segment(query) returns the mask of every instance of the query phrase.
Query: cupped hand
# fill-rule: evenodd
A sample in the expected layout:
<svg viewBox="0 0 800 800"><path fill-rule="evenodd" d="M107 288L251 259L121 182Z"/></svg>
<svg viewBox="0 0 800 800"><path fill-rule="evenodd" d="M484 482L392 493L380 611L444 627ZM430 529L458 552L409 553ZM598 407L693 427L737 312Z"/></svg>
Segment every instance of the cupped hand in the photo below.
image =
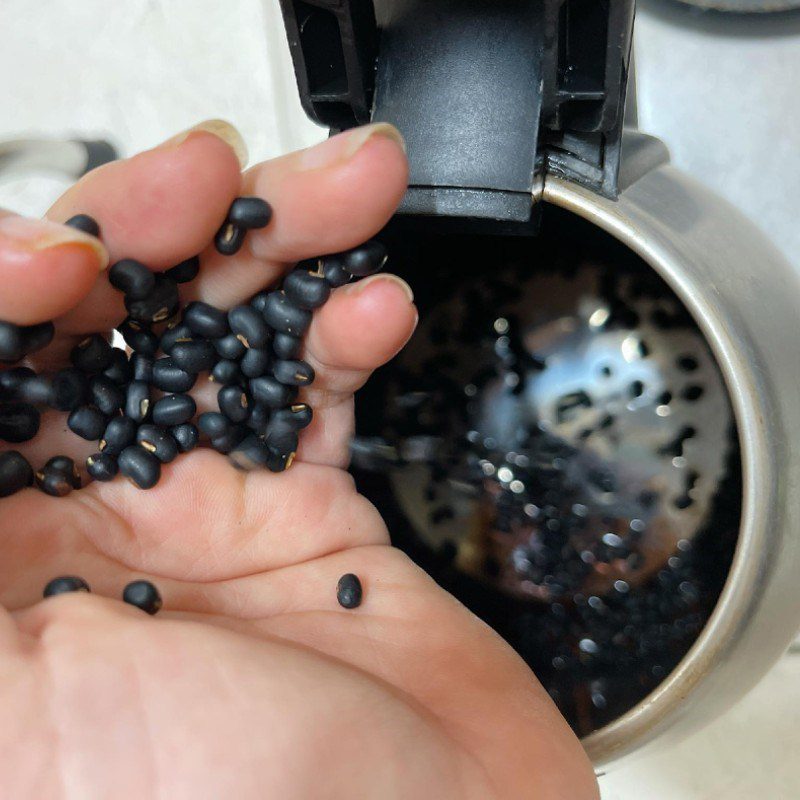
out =
<svg viewBox="0 0 800 800"><path fill-rule="evenodd" d="M579 744L529 670L506 644L391 545L378 511L357 493L345 469L353 419L353 394L373 370L393 356L415 329L416 313L409 287L392 275L381 275L338 289L311 324L304 357L317 369L317 381L305 394L316 416L302 436L296 463L286 473L240 472L214 450L198 449L166 466L157 487L143 492L120 477L56 499L31 488L0 501L0 794L3 798L547 798L573 800L596 797L595 778ZM226 309L271 284L296 260L354 247L385 225L403 194L408 171L398 135L390 126L363 127L242 172L245 149L236 131L224 123L207 123L138 156L97 169L68 191L41 222L0 215L0 318L25 325L56 318L56 339L36 359L36 367L58 368L85 333L112 329L125 315L122 299L106 280L107 263L131 256L160 271L201 251L201 274L182 288L184 302L199 298ZM208 246L234 196L259 195L274 205L275 218L267 228L250 233L244 249L232 259L221 256ZM19 448L36 468L56 452L83 459L94 449L67 430L63 413L47 412L37 437ZM120 601L121 588L136 577L154 581L164 598L164 610L154 618ZM84 576L93 591L40 600L46 581L64 573ZM346 572L359 574L365 591L361 607L347 611L336 603L336 581ZM60 224L80 211L100 221L103 245Z"/></svg>

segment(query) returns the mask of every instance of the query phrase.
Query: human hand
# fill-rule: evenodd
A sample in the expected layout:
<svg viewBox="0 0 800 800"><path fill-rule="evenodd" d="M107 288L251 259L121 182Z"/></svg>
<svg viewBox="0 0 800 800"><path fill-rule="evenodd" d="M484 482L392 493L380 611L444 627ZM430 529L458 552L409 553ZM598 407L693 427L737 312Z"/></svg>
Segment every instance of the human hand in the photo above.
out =
<svg viewBox="0 0 800 800"><path fill-rule="evenodd" d="M417 321L410 292L399 279L382 274L337 290L311 323L304 356L318 373L306 396L316 412L291 469L282 474L237 471L220 453L200 448L166 466L158 486L143 492L120 478L55 499L28 488L0 503L0 797L16 797L549 798L595 798L596 783L582 749L529 670L506 644L393 547L378 512L358 493L345 469L353 419L352 393L405 343ZM83 334L113 328L125 315L121 296L107 284L106 263L131 256L160 271L202 250L200 276L181 288L183 303L199 298L226 309L272 283L296 260L355 246L377 232L388 220L406 188L406 161L393 130L385 126L352 130L315 147L240 171L241 141L234 130L217 124L90 173L58 201L47 217L58 223L81 211L99 220L106 249L64 226L0 217L0 318L21 324L56 319L56 339L34 359L37 367L58 368ZM265 230L251 232L241 253L225 259L208 246L234 196L259 195L274 205L275 218ZM39 436L19 448L36 467L57 452L81 461L94 449L66 429L65 414L47 412ZM122 586L138 577L157 584L166 607L155 619L119 601ZM94 590L40 601L43 585L61 573L85 577ZM344 610L336 602L337 578L350 571L361 576L365 599L357 610Z"/></svg>

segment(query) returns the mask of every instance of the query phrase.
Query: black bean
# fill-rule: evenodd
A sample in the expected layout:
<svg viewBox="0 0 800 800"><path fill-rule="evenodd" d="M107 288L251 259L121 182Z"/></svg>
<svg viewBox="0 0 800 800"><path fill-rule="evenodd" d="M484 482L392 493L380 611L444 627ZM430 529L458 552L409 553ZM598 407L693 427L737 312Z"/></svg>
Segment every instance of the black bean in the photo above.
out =
<svg viewBox="0 0 800 800"><path fill-rule="evenodd" d="M121 385L125 384L133 378L132 369L129 363L127 353L123 350L119 348L112 348L111 362L109 367L105 370L103 374L117 385Z"/></svg>
<svg viewBox="0 0 800 800"><path fill-rule="evenodd" d="M200 262L199 256L195 255L183 261L166 271L165 275L178 283L186 283L192 281L199 274Z"/></svg>
<svg viewBox="0 0 800 800"><path fill-rule="evenodd" d="M132 381L129 385L127 390L125 406L125 414L134 421L140 423L146 420L151 412L150 385L141 381Z"/></svg>
<svg viewBox="0 0 800 800"><path fill-rule="evenodd" d="M225 312L201 301L194 301L187 306L184 313L184 322L194 334L208 338L215 339L225 336L229 331L227 321L227 316Z"/></svg>
<svg viewBox="0 0 800 800"><path fill-rule="evenodd" d="M178 447L176 442L170 433L165 429L157 425L149 424L145 424L140 426L137 432L137 443L146 450L154 455L163 463L168 463L174 460L178 454Z"/></svg>
<svg viewBox="0 0 800 800"><path fill-rule="evenodd" d="M184 322L176 322L169 324L161 336L160 347L162 351L169 354L171 350L177 343L189 341L193 340L193 333L190 327Z"/></svg>
<svg viewBox="0 0 800 800"><path fill-rule="evenodd" d="M82 406L71 412L67 421L68 426L73 433L89 441L96 441L101 438L105 430L107 423L105 415L96 408L92 406Z"/></svg>
<svg viewBox="0 0 800 800"><path fill-rule="evenodd" d="M229 256L237 253L242 246L244 242L247 230L231 223L225 222L219 229L214 238L214 243L215 247L220 254Z"/></svg>
<svg viewBox="0 0 800 800"><path fill-rule="evenodd" d="M5 399L12 399L16 397L18 392L24 381L30 378L36 377L35 371L27 367L14 367L0 371L0 395Z"/></svg>
<svg viewBox="0 0 800 800"><path fill-rule="evenodd" d="M165 392L176 393L188 392L196 382L197 376L182 369L175 364L173 358L168 356L155 361L153 367L152 382L155 387Z"/></svg>
<svg viewBox="0 0 800 800"><path fill-rule="evenodd" d="M105 338L98 334L94 334L84 339L71 350L70 359L75 367L84 372L93 374L103 371L111 365L112 357L112 347Z"/></svg>
<svg viewBox="0 0 800 800"><path fill-rule="evenodd" d="M118 386L112 381L104 375L94 376L90 381L89 388L90 402L106 416L110 417L118 413L125 403L125 393L122 388Z"/></svg>
<svg viewBox="0 0 800 800"><path fill-rule="evenodd" d="M241 469L250 470L267 467L271 457L269 448L259 436L251 434L233 448L229 455L232 462Z"/></svg>
<svg viewBox="0 0 800 800"><path fill-rule="evenodd" d="M60 576L48 582L43 591L43 596L46 598L66 593L79 592L90 593L90 588L87 582L82 578L75 576Z"/></svg>
<svg viewBox="0 0 800 800"><path fill-rule="evenodd" d="M52 341L54 334L54 327L52 321L29 326L19 326L9 322L0 322L0 361L14 362L21 360L24 356L42 349Z"/></svg>
<svg viewBox="0 0 800 800"><path fill-rule="evenodd" d="M152 382L153 374L154 357L143 353L133 353L130 360L130 363L133 370L133 380L148 382Z"/></svg>
<svg viewBox="0 0 800 800"><path fill-rule="evenodd" d="M263 312L269 292L267 291L261 291L251 298L250 305L259 312L263 314Z"/></svg>
<svg viewBox="0 0 800 800"><path fill-rule="evenodd" d="M117 328L128 346L135 351L154 356L159 348L159 339L147 326L140 322L127 317Z"/></svg>
<svg viewBox="0 0 800 800"><path fill-rule="evenodd" d="M249 417L250 409L250 403L246 393L238 386L223 386L218 393L218 402L220 411L234 423L244 422Z"/></svg>
<svg viewBox="0 0 800 800"><path fill-rule="evenodd" d="M152 454L138 445L133 445L124 449L118 457L119 472L141 489L149 489L156 485L160 477L161 471L161 462Z"/></svg>
<svg viewBox="0 0 800 800"><path fill-rule="evenodd" d="M270 330L263 317L256 309L248 305L241 305L229 310L228 319L230 329L247 348L264 348L270 340Z"/></svg>
<svg viewBox="0 0 800 800"><path fill-rule="evenodd" d="M230 333L225 336L218 338L214 340L214 345L217 352L221 357L230 360L238 360L246 353L247 349L243 341L233 333Z"/></svg>
<svg viewBox="0 0 800 800"><path fill-rule="evenodd" d="M302 268L298 268L288 274L283 283L282 288L288 299L300 308L311 310L321 306L329 299L331 288L321 271L311 272Z"/></svg>
<svg viewBox="0 0 800 800"><path fill-rule="evenodd" d="M265 442L273 449L281 453L287 454L296 452L298 445L298 435L296 431L290 428L274 425L271 422L267 427L265 435Z"/></svg>
<svg viewBox="0 0 800 800"><path fill-rule="evenodd" d="M272 409L260 403L253 403L250 416L247 421L248 427L260 435L265 433L269 422L273 413Z"/></svg>
<svg viewBox="0 0 800 800"><path fill-rule="evenodd" d="M0 497L7 497L26 487L33 484L33 471L27 460L17 451L11 450L0 453Z"/></svg>
<svg viewBox="0 0 800 800"><path fill-rule="evenodd" d="M133 419L125 416L116 417L109 422L99 443L99 449L105 454L115 456L120 454L125 448L134 443L136 436L138 425Z"/></svg>
<svg viewBox="0 0 800 800"><path fill-rule="evenodd" d="M130 583L123 589L123 601L136 607L151 615L155 614L161 609L163 604L162 599L157 589L151 582L144 580L138 580Z"/></svg>
<svg viewBox="0 0 800 800"><path fill-rule="evenodd" d="M272 208L269 203L258 197L238 197L233 202L229 209L226 221L245 229L257 229L265 227L271 220L273 213Z"/></svg>
<svg viewBox="0 0 800 800"><path fill-rule="evenodd" d="M172 436L176 441L179 451L185 454L195 448L199 440L199 432L196 426L190 423L185 423L180 425L174 426L169 429Z"/></svg>
<svg viewBox="0 0 800 800"><path fill-rule="evenodd" d="M268 373L272 362L272 355L269 350L263 349L249 348L241 360L239 366L242 374L249 378L253 378L262 376Z"/></svg>
<svg viewBox="0 0 800 800"><path fill-rule="evenodd" d="M219 357L212 343L205 339L196 339L191 341L176 343L170 351L170 355L175 365L184 370L193 374L212 369Z"/></svg>
<svg viewBox="0 0 800 800"><path fill-rule="evenodd" d="M314 381L315 373L312 367L304 361L294 360L279 360L274 362L272 369L274 377L283 384L294 386L308 385Z"/></svg>
<svg viewBox="0 0 800 800"><path fill-rule="evenodd" d="M63 224L98 238L100 237L100 227L96 220L87 214L76 214Z"/></svg>
<svg viewBox="0 0 800 800"><path fill-rule="evenodd" d="M219 452L225 454L229 453L244 439L247 434L247 428L242 425L233 426L226 434L211 438L210 443L213 448Z"/></svg>
<svg viewBox="0 0 800 800"><path fill-rule="evenodd" d="M81 480L76 466L72 458L64 455L57 455L50 458L46 463L44 469L54 471L58 471L65 475L71 484L72 488L77 489L81 488Z"/></svg>
<svg viewBox="0 0 800 800"><path fill-rule="evenodd" d="M94 480L106 482L112 480L118 472L118 465L116 460L112 455L105 453L95 453L87 458L86 463L86 468L88 473Z"/></svg>
<svg viewBox="0 0 800 800"><path fill-rule="evenodd" d="M270 292L265 305L263 315L267 323L277 331L299 337L303 335L311 321L311 313L294 305L282 291Z"/></svg>
<svg viewBox="0 0 800 800"><path fill-rule="evenodd" d="M274 428L283 427L290 430L300 430L308 426L312 420L313 416L313 412L310 406L304 403L299 403L274 411L270 422Z"/></svg>
<svg viewBox="0 0 800 800"><path fill-rule="evenodd" d="M355 574L349 573L344 575L338 580L336 593L338 603L343 607L347 609L352 609L357 607L361 604L363 592L360 580Z"/></svg>
<svg viewBox="0 0 800 800"><path fill-rule="evenodd" d="M302 342L300 338L283 333L276 333L273 338L272 346L275 354L278 358L285 359L294 359L300 354L302 347Z"/></svg>
<svg viewBox="0 0 800 800"><path fill-rule="evenodd" d="M326 281L333 289L349 283L352 278L352 274L345 268L343 259L341 255L330 255L320 259L319 268L323 273Z"/></svg>
<svg viewBox="0 0 800 800"><path fill-rule="evenodd" d="M232 360L224 359L220 359L214 367L210 376L213 380L221 384L233 384L240 383L243 378L239 364Z"/></svg>
<svg viewBox="0 0 800 800"><path fill-rule="evenodd" d="M275 473L279 473L289 469L293 462L295 457L295 452L285 452L276 450L275 448L269 447L270 455L269 459L266 465L268 470Z"/></svg>
<svg viewBox="0 0 800 800"><path fill-rule="evenodd" d="M52 393L51 404L56 410L65 411L71 411L81 405L88 399L89 391L89 382L86 376L76 369L72 368L65 368L56 373L52 380Z"/></svg>
<svg viewBox="0 0 800 800"><path fill-rule="evenodd" d="M272 408L279 408L289 404L296 394L296 390L292 387L284 385L272 377L266 376L250 379L249 385L252 395L256 402L261 403Z"/></svg>
<svg viewBox="0 0 800 800"><path fill-rule="evenodd" d="M54 398L53 379L44 375L34 375L24 379L15 394L18 400L35 405L52 405Z"/></svg>
<svg viewBox="0 0 800 800"><path fill-rule="evenodd" d="M374 273L383 268L388 257L385 246L376 240L371 240L342 254L345 269L356 277L363 277Z"/></svg>
<svg viewBox="0 0 800 800"><path fill-rule="evenodd" d="M30 440L38 433L40 422L40 413L32 404L16 403L0 404L0 439L14 443L18 443Z"/></svg>
<svg viewBox="0 0 800 800"><path fill-rule="evenodd" d="M179 294L175 281L163 275L155 275L155 287L142 299L132 299L130 295L125 294L125 305L130 317L139 321L151 323L162 322L172 317L179 307Z"/></svg>
<svg viewBox="0 0 800 800"><path fill-rule="evenodd" d="M232 424L228 417L221 413L217 412L205 412L198 417L197 426L199 431L211 439L227 435L232 429Z"/></svg>
<svg viewBox="0 0 800 800"><path fill-rule="evenodd" d="M108 275L110 284L122 292L132 300L142 300L152 292L155 286L155 274L143 264L133 259L124 259L117 262L110 267Z"/></svg>
<svg viewBox="0 0 800 800"><path fill-rule="evenodd" d="M190 421L196 412L196 404L193 398L186 394L171 394L160 399L153 405L153 420L157 425L172 426Z"/></svg>

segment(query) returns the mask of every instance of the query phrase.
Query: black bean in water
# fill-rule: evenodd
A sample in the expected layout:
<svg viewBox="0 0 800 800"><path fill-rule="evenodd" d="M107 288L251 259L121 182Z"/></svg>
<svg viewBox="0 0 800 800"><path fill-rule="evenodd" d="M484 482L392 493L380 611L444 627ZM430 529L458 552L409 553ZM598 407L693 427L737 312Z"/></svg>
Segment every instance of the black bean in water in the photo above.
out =
<svg viewBox="0 0 800 800"><path fill-rule="evenodd" d="M39 411L32 405L25 403L8 403L0 405L0 439L14 443L24 442L34 438L39 429L40 421Z"/></svg>
<svg viewBox="0 0 800 800"><path fill-rule="evenodd" d="M126 416L114 417L108 424L99 443L99 448L103 453L115 456L122 452L125 448L134 443L138 427L136 421Z"/></svg>
<svg viewBox="0 0 800 800"><path fill-rule="evenodd" d="M95 237L100 237L100 227L96 220L87 214L77 214L67 220L64 224L65 225L81 231Z"/></svg>
<svg viewBox="0 0 800 800"><path fill-rule="evenodd" d="M180 452L185 453L189 452L198 444L199 438L199 431L195 425L188 423L183 424L171 427L169 430L177 445Z"/></svg>
<svg viewBox="0 0 800 800"><path fill-rule="evenodd" d="M298 268L288 274L285 279L282 287L288 299L298 307L309 310L315 309L321 306L328 300L332 288L325 280L322 271L310 272L302 268Z"/></svg>
<svg viewBox="0 0 800 800"><path fill-rule="evenodd" d="M361 605L363 593L360 579L355 574L349 573L342 576L339 580L337 586L337 600L341 606L347 609L352 609Z"/></svg>
<svg viewBox="0 0 800 800"><path fill-rule="evenodd" d="M176 265L165 272L165 275L178 283L184 283L192 281L199 274L200 264L199 256L193 256Z"/></svg>
<svg viewBox="0 0 800 800"><path fill-rule="evenodd" d="M190 373L176 365L172 357L165 357L155 361L153 367L152 382L155 387L165 392L180 393L189 391L196 383L197 375Z"/></svg>
<svg viewBox="0 0 800 800"><path fill-rule="evenodd" d="M123 259L110 266L108 275L110 284L122 292L132 300L142 300L150 294L155 288L155 274L143 264L133 259Z"/></svg>
<svg viewBox="0 0 800 800"><path fill-rule="evenodd" d="M71 431L77 435L89 441L95 441L100 439L104 432L106 427L106 417L96 408L92 406L82 406L71 412L68 418L67 424Z"/></svg>
<svg viewBox="0 0 800 800"><path fill-rule="evenodd" d="M246 393L238 386L225 386L218 392L218 402L220 410L228 419L235 423L243 422L249 417L250 409L250 403Z"/></svg>
<svg viewBox="0 0 800 800"><path fill-rule="evenodd" d="M202 301L194 301L187 306L184 313L184 322L194 334L208 338L219 338L224 336L229 332L226 313Z"/></svg>
<svg viewBox="0 0 800 800"><path fill-rule="evenodd" d="M101 372L111 366L112 354L112 348L106 339L98 334L94 334L84 339L71 350L70 358L74 366L84 372L89 373Z"/></svg>
<svg viewBox="0 0 800 800"><path fill-rule="evenodd" d="M278 358L285 359L295 359L300 353L302 349L302 341L297 337L282 333L276 333L273 338L272 346L275 354Z"/></svg>
<svg viewBox="0 0 800 800"><path fill-rule="evenodd" d="M307 385L314 381L315 373L312 367L304 361L296 361L278 360L273 365L273 374L276 379L284 384L294 386Z"/></svg>
<svg viewBox="0 0 800 800"><path fill-rule="evenodd" d="M163 426L172 426L189 422L196 412L196 404L193 398L185 394L172 394L162 398L154 404L152 414L154 423Z"/></svg>
<svg viewBox="0 0 800 800"><path fill-rule="evenodd" d="M345 269L356 277L363 277L374 273L382 269L386 262L388 256L385 246L376 240L371 240L355 248L342 254Z"/></svg>
<svg viewBox="0 0 800 800"><path fill-rule="evenodd" d="M119 472L141 489L149 489L156 485L161 475L161 463L156 456L140 446L134 445L126 448L121 452L118 459Z"/></svg>
<svg viewBox="0 0 800 800"><path fill-rule="evenodd" d="M212 369L219 357L213 345L206 339L197 339L186 342L177 343L171 348L170 355L173 362L180 368L190 373L196 374L200 372Z"/></svg>
<svg viewBox="0 0 800 800"><path fill-rule="evenodd" d="M260 377L268 373L272 362L272 356L269 350L263 349L249 348L241 360L239 366L242 374L248 378Z"/></svg>
<svg viewBox="0 0 800 800"><path fill-rule="evenodd" d="M223 255L233 255L240 250L245 240L246 232L244 228L235 225L226 221L217 232L214 239L214 245L218 252Z"/></svg>
<svg viewBox="0 0 800 800"><path fill-rule="evenodd" d="M273 213L270 204L258 197L238 197L233 202L228 212L226 221L245 229L260 229L269 224Z"/></svg>
<svg viewBox="0 0 800 800"><path fill-rule="evenodd" d="M18 451L10 450L0 454L0 497L7 497L28 486L33 484L33 471L27 460Z"/></svg>
<svg viewBox="0 0 800 800"><path fill-rule="evenodd" d="M155 614L161 609L163 604L162 599L157 589L151 582L144 580L138 580L130 583L123 589L123 601L136 607L151 615Z"/></svg>
<svg viewBox="0 0 800 800"><path fill-rule="evenodd" d="M110 481L115 477L118 472L118 465L116 460L112 455L105 453L95 453L87 458L86 463L86 468L88 473L94 480L103 481Z"/></svg>
<svg viewBox="0 0 800 800"><path fill-rule="evenodd" d="M142 299L132 299L130 295L125 294L125 305L130 317L138 321L152 323L162 322L173 316L179 306L179 296L177 286L174 280L163 275L156 275L154 288Z"/></svg>
<svg viewBox="0 0 800 800"><path fill-rule="evenodd" d="M288 404L293 398L296 391L293 387L286 386L270 376L263 376L251 380L249 385L253 397L257 402L272 408L279 408Z"/></svg>
<svg viewBox="0 0 800 800"><path fill-rule="evenodd" d="M248 305L242 305L234 308L228 313L228 321L231 330L236 337L247 348L262 348L266 346L270 338L269 328L261 314L255 309Z"/></svg>
<svg viewBox="0 0 800 800"><path fill-rule="evenodd" d="M79 592L90 593L90 588L87 582L82 578L75 576L60 576L48 582L43 591L43 596L46 598L66 593Z"/></svg>
<svg viewBox="0 0 800 800"><path fill-rule="evenodd" d="M114 415L121 409L125 402L125 394L122 388L116 384L104 375L97 375L90 380L89 389L89 394L92 404L107 417Z"/></svg>
<svg viewBox="0 0 800 800"><path fill-rule="evenodd" d="M146 424L139 427L137 434L137 443L146 450L154 455L163 463L168 463L174 460L178 454L178 445L170 433L165 429L157 425L150 424Z"/></svg>
<svg viewBox="0 0 800 800"><path fill-rule="evenodd" d="M298 338L304 334L311 320L311 313L294 305L282 291L270 292L265 305L263 314L267 323L277 331L285 333Z"/></svg>
<svg viewBox="0 0 800 800"><path fill-rule="evenodd" d="M142 422L147 419L151 411L150 387L146 382L140 381L132 381L128 387L125 406L125 415L136 422Z"/></svg>
<svg viewBox="0 0 800 800"><path fill-rule="evenodd" d="M132 350L150 355L155 355L159 347L159 339L148 327L141 322L128 317L124 322L119 325L117 329L122 336L126 343Z"/></svg>
<svg viewBox="0 0 800 800"><path fill-rule="evenodd" d="M52 322L46 322L30 326L19 326L9 322L0 322L0 361L14 362L21 360L24 356L42 349L52 341L54 334L54 327Z"/></svg>

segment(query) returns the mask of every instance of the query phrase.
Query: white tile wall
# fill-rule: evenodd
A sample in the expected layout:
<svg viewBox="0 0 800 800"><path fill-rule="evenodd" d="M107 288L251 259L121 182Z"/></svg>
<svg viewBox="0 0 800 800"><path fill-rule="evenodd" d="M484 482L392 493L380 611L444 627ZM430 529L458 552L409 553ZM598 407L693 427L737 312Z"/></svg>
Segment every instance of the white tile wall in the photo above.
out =
<svg viewBox="0 0 800 800"><path fill-rule="evenodd" d="M276 0L66 0L1 0L0 11L0 140L27 134L102 136L110 133L125 155L145 148L203 118L224 117L237 124L249 143L253 162L322 139L326 133L308 122L299 107ZM640 20L640 85L643 123L670 143L677 163L696 172L759 219L789 255L797 255L800 227L794 225L795 205L786 196L800 185L799 160L790 158L791 141L779 144L777 154L758 163L740 148L724 149L748 118L729 103L731 81L746 82L748 70L734 69L744 44L735 42L726 44L727 65L711 58L702 40L685 31L683 52L674 47L662 20L643 14ZM800 797L800 657L788 655L747 698L720 720L676 747L655 753L611 772L601 780L605 800L760 800L787 800ZM31 214L41 213L65 185L58 179L43 177L0 184L0 206ZM698 148L690 109L702 107L702 95L685 71L698 68L722 91L708 112L720 121L721 131L706 130ZM789 43L781 38L765 56L780 67L794 62ZM773 139L774 125L761 119L754 121L765 140ZM793 83L780 87L781 97L796 96L797 73ZM757 85L749 87L753 102L770 87Z"/></svg>

